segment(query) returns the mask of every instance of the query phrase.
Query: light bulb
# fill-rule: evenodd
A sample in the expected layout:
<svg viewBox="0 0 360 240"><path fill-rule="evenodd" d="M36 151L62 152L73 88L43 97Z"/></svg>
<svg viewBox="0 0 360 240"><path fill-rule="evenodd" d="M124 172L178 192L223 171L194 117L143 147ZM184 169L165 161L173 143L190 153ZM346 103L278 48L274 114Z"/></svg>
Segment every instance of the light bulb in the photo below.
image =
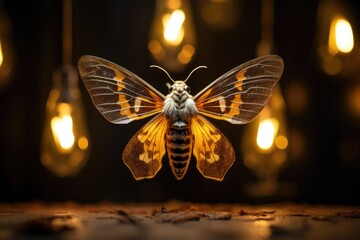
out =
<svg viewBox="0 0 360 240"><path fill-rule="evenodd" d="M80 92L77 85L78 77L76 70L72 66L68 65L55 72L53 78L53 87L49 95L46 105L46 109L44 127L42 138L41 153L41 160L43 165L57 176L61 177L74 176L83 168L87 160L89 149L89 140L88 133Z"/></svg>
<svg viewBox="0 0 360 240"><path fill-rule="evenodd" d="M262 111L254 121L246 125L242 141L242 147L244 164L255 173L260 183L264 183L264 186L270 187L270 190L263 187L260 189L270 194L273 189L275 183L276 184L278 172L285 163L287 156L288 140L286 123L285 118L285 104L279 86L274 89L274 91L268 103Z"/></svg>
<svg viewBox="0 0 360 240"><path fill-rule="evenodd" d="M12 29L10 21L7 16L3 10L1 2L0 3L0 88L4 88L8 83L11 77L12 69L13 71L14 57L14 52L12 36Z"/></svg>
<svg viewBox="0 0 360 240"><path fill-rule="evenodd" d="M157 0L152 26L150 32L150 37L148 45L148 49L155 60L163 67L170 71L177 72L183 70L186 65L192 60L196 50L196 42L194 29L190 7L188 0Z"/></svg>
<svg viewBox="0 0 360 240"><path fill-rule="evenodd" d="M324 1L320 1L319 3L317 19L317 34L316 38L317 44L317 51L321 67L324 72L330 75L336 75L342 73L349 73L357 70L357 63L360 59L354 50L356 41L353 31L354 27L350 20L351 18L350 8L343 2L332 0L328 0Z"/></svg>

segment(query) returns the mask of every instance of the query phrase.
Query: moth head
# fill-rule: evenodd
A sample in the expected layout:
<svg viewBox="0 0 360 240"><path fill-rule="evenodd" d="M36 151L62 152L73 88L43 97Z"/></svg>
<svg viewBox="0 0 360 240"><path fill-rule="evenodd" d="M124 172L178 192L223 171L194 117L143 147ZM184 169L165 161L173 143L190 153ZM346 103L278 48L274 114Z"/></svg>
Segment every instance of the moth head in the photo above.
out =
<svg viewBox="0 0 360 240"><path fill-rule="evenodd" d="M187 91L185 92L190 93L190 87L187 85L186 85L185 81L183 81L178 80L177 82L176 80L173 84L167 83L167 85L169 92L170 93L175 91L180 93L184 91Z"/></svg>
<svg viewBox="0 0 360 240"><path fill-rule="evenodd" d="M169 83L166 84L170 93L174 91L174 90L183 91L190 93L190 89L185 83L195 71L201 68L208 68L205 66L199 66L192 70L186 79L182 81L181 80L177 80L175 81L165 69L157 65L152 65L149 67L154 67L159 69L166 73L166 74L173 83L172 85Z"/></svg>

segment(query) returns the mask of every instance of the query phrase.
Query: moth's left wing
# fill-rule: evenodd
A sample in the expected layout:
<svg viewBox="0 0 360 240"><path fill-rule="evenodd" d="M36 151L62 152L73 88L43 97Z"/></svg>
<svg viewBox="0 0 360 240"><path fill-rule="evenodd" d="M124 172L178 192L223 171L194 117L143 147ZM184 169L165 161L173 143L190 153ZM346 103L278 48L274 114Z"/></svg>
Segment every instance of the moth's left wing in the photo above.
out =
<svg viewBox="0 0 360 240"><path fill-rule="evenodd" d="M165 99L164 95L159 92L145 81L130 71L118 65L104 59L98 57L86 55L81 57L78 63L78 66L81 77L91 97L94 104L101 114L110 122L118 124L125 124L135 120L141 119L161 112L164 98Z"/></svg>
<svg viewBox="0 0 360 240"><path fill-rule="evenodd" d="M136 180L140 180L146 178L153 178L160 169L162 165L161 161L166 151L165 144L165 135L167 128L168 124L168 120L163 114L159 114L152 119L134 135L125 148L122 156L125 164L128 166Z"/></svg>
<svg viewBox="0 0 360 240"><path fill-rule="evenodd" d="M194 98L199 113L209 117L228 121L234 124L244 124L254 119L263 108L270 98L273 88L275 87L283 72L283 61L280 56L272 55L267 55L247 62L231 70L220 77L203 90L197 94Z"/></svg>
<svg viewBox="0 0 360 240"><path fill-rule="evenodd" d="M202 116L199 115L192 118L191 122L191 126L192 132L194 136L194 140L193 153L197 160L197 167L200 172L204 177L219 181L222 181L226 173L233 164L235 159L235 155L234 150L231 144L224 134Z"/></svg>

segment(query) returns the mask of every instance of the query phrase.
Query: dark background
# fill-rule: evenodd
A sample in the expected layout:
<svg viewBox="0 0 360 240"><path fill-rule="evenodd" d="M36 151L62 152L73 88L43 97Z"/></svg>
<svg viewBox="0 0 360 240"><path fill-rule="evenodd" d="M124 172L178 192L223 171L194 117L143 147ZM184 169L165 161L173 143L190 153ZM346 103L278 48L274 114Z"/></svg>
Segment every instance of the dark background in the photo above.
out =
<svg viewBox="0 0 360 240"><path fill-rule="evenodd" d="M14 73L8 85L0 91L0 190L0 202L36 200L95 202L103 200L120 201L162 201L172 199L206 202L256 202L244 192L245 187L256 180L254 173L244 166L239 145L244 127L221 122L215 122L235 146L237 159L222 183L205 179L197 172L194 159L191 163L187 174L182 181L177 181L172 174L165 157L162 169L154 179L136 182L122 161L121 154L128 140L147 120L143 120L126 125L113 125L107 122L95 108L83 84L79 82L91 136L91 151L88 163L75 178L57 178L40 163L40 144L45 105L51 87L53 71L62 64L61 44L62 24L62 1L34 1L4 0L2 6L12 23L12 30L16 60ZM315 203L329 203L360 204L360 116L350 112L346 104L347 98L352 89L359 88L360 74L341 76L328 76L321 71L316 54L316 17L318 1L275 1L275 15L274 38L277 52L285 60L285 71L280 82L287 105L286 113L290 143L287 163L280 173L279 182L290 183L295 193L289 196L269 198L265 201L293 201ZM163 93L167 92L165 84L168 80L162 72L148 68L154 62L150 56L147 47L150 26L155 8L155 1L99 1L73 0L73 65L81 55L90 54L108 59L129 69L148 81ZM231 30L214 30L202 21L199 11L199 1L191 1L198 45L195 59L183 73L173 74L174 78L184 79L192 68L199 65L207 65L209 69L198 71L189 82L194 94L226 71L256 56L256 45L260 39L260 0L250 1L241 0L239 6L238 22ZM306 107L299 112L291 108L298 101L292 97L296 87L301 87ZM359 1L344 1L354 13L360 12ZM353 15L355 39L359 39L358 27L360 23ZM359 42L355 40L355 49ZM302 146L298 151L297 144Z"/></svg>

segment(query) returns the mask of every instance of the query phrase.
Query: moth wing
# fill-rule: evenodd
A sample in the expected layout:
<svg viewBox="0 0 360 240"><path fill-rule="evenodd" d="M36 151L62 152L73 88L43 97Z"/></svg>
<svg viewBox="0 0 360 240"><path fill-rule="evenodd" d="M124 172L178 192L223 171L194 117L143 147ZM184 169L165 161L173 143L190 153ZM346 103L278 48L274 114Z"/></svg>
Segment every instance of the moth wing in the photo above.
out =
<svg viewBox="0 0 360 240"><path fill-rule="evenodd" d="M267 55L247 62L231 70L220 77L199 93L194 97L198 111L204 115L216 119L225 120L235 124L244 124L253 120L263 108L268 101L274 88L282 75L284 64L280 56L272 55Z"/></svg>
<svg viewBox="0 0 360 240"><path fill-rule="evenodd" d="M128 143L125 148L122 156L124 162L130 170L136 180L140 180L146 178L153 178L157 173L160 169L162 165L161 161L163 157L166 152L165 141L165 134L168 126L167 122L168 122L167 118L163 115L159 114L152 119L135 134Z"/></svg>
<svg viewBox="0 0 360 240"><path fill-rule="evenodd" d="M192 118L191 125L192 132L194 136L194 142L193 153L197 161L197 167L200 172L204 177L219 181L222 181L226 173L232 165L234 163L235 157L234 149L228 139L216 127L204 118L199 115Z"/></svg>
<svg viewBox="0 0 360 240"><path fill-rule="evenodd" d="M98 57L86 55L80 58L78 64L78 68L82 79L90 95L95 106L108 121L118 124L125 124L135 120L141 119L155 114L161 112L164 98L165 99L164 95L159 92L145 81L130 71L109 61Z"/></svg>

